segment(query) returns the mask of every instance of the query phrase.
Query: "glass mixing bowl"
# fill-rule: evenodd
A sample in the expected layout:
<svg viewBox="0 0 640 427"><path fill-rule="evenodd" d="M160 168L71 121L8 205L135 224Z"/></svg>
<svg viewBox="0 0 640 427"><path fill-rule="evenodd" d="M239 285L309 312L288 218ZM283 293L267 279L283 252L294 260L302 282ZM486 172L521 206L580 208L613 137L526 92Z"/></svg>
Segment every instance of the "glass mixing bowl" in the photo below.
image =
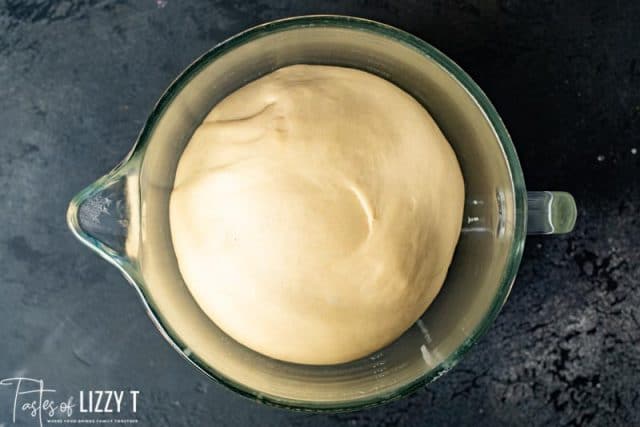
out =
<svg viewBox="0 0 640 427"><path fill-rule="evenodd" d="M193 63L170 86L153 109L132 151L115 169L79 193L70 204L67 219L72 230L80 240L119 269L138 292L158 330L177 351L209 377L254 400L294 409L321 410L346 410L378 404L408 393L448 372L491 324L508 296L520 262L527 228L534 233L568 232L574 225L576 212L572 196L559 192L526 192L522 172L513 144L498 114L480 88L457 65L429 44L400 30L376 22L344 16L307 16L276 21L252 28L216 46ZM221 331L200 309L188 291L179 272L171 241L168 204L179 157L197 126L216 103L241 86L282 66L301 63L344 66L365 70L387 79L411 94L430 111L457 154L465 178L466 202L461 236L443 290L417 323L390 345L362 359L345 364L326 366L299 365L271 359L242 346Z"/></svg>

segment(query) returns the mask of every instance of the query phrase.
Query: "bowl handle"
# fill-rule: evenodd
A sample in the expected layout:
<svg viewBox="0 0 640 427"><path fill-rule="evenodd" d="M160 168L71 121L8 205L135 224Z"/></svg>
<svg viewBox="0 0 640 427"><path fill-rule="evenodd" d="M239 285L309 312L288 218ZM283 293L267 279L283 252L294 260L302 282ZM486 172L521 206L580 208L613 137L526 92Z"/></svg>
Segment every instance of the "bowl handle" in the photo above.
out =
<svg viewBox="0 0 640 427"><path fill-rule="evenodd" d="M577 210L575 200L569 193L552 191L530 191L527 193L528 203L527 234L562 234L567 233L573 230L577 216Z"/></svg>
<svg viewBox="0 0 640 427"><path fill-rule="evenodd" d="M81 191L71 200L67 213L67 221L71 230L80 241L92 249L108 261L123 269L128 270L132 263L136 259L139 239L139 211L138 168L130 161L124 161L110 172Z"/></svg>

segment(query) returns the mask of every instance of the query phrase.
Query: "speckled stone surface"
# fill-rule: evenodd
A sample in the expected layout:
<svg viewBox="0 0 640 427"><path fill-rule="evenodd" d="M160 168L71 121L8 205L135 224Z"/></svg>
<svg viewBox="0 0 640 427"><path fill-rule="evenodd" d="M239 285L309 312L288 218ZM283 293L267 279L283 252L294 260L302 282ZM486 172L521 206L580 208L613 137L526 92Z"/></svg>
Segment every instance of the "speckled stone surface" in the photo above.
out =
<svg viewBox="0 0 640 427"><path fill-rule="evenodd" d="M640 425L640 3L632 1L606 2L597 0L566 2L516 0L400 1L292 1L82 0L76 1L0 0L0 318L0 379L18 375L40 378L63 394L82 389L134 388L141 391L137 417L144 426L375 426ZM195 58L221 40L249 26L275 18L306 13L342 13L378 19L418 35L450 55L483 87L502 115L518 149L529 189L565 189L576 196L580 216L574 233L569 236L528 239L519 277L509 300L493 328L452 372L422 391L382 407L338 415L299 414L258 405L212 383L187 364L167 345L148 320L134 291L114 269L78 243L66 228L65 211L70 197L112 167L128 151L153 104L172 79ZM0 387L0 426L11 426L11 394ZM21 419L18 425L34 425L33 420Z"/></svg>

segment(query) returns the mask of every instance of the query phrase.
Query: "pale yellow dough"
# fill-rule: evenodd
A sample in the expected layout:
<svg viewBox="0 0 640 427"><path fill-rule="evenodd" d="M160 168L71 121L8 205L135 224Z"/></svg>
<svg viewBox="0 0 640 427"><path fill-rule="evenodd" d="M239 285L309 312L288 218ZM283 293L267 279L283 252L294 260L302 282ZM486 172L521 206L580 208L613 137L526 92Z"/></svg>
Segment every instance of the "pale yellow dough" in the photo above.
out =
<svg viewBox="0 0 640 427"><path fill-rule="evenodd" d="M277 359L306 364L332 364L350 361L367 355L394 341L417 320L433 300L443 284L461 228L464 193L463 178L454 152L427 111L411 96L382 78L355 69L310 65L284 67L242 87L216 105L193 135L180 160L170 203L171 234L180 270L194 299L215 324L239 342L256 351Z"/></svg>

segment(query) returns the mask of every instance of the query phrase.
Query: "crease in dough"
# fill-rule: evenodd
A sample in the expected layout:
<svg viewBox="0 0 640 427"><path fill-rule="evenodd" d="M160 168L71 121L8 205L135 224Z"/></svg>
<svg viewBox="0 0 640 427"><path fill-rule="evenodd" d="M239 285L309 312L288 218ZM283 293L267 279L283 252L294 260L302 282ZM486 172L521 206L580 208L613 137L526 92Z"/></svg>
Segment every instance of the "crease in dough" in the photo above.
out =
<svg viewBox="0 0 640 427"><path fill-rule="evenodd" d="M365 194L360 190L356 184L348 184L348 188L352 191L359 202L362 209L366 215L367 222L368 226L369 236L373 229L375 218L372 207Z"/></svg>

